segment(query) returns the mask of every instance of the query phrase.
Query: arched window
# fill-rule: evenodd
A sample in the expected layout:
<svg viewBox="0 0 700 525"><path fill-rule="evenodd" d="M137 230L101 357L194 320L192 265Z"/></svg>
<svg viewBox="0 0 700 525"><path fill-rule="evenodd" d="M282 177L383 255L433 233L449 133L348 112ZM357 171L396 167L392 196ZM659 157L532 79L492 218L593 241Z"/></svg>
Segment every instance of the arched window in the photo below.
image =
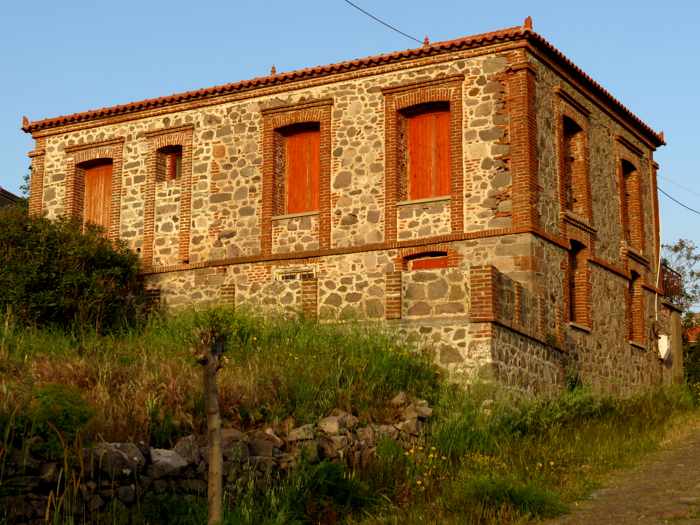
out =
<svg viewBox="0 0 700 525"><path fill-rule="evenodd" d="M89 223L96 224L105 228L108 232L111 222L112 187L113 163L112 159L98 159L79 164L78 168L82 173L84 184L84 193L83 218L85 223Z"/></svg>
<svg viewBox="0 0 700 525"><path fill-rule="evenodd" d="M320 147L320 122L310 122L287 126L276 130L275 151L275 189L274 214L279 215L319 211Z"/></svg>
<svg viewBox="0 0 700 525"><path fill-rule="evenodd" d="M641 250L643 242L643 230L639 174L636 167L632 163L624 159L621 162L621 198L623 231L624 239L634 249Z"/></svg>
<svg viewBox="0 0 700 525"><path fill-rule="evenodd" d="M569 318L570 322L584 325L588 324L588 285L587 258L586 247L578 241L572 240L569 255L568 288L569 302Z"/></svg>
<svg viewBox="0 0 700 525"><path fill-rule="evenodd" d="M581 127L572 119L565 116L563 120L563 166L562 181L565 209L583 216L587 214L585 198L587 189L584 133Z"/></svg>
<svg viewBox="0 0 700 525"><path fill-rule="evenodd" d="M398 163L401 176L399 188L399 200L413 200L450 195L450 168L451 164L450 153L450 106L448 102L433 102L414 106L401 110L400 114Z"/></svg>
<svg viewBox="0 0 700 525"><path fill-rule="evenodd" d="M173 145L163 147L157 150L156 179L157 183L179 179L182 171L182 163L183 149L181 145Z"/></svg>

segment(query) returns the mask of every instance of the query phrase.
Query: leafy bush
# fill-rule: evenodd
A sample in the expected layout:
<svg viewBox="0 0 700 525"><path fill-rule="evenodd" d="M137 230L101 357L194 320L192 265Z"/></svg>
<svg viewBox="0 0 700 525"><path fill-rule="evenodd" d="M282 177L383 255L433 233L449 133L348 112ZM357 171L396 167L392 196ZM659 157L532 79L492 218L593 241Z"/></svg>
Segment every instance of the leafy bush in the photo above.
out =
<svg viewBox="0 0 700 525"><path fill-rule="evenodd" d="M30 217L19 206L0 209L0 312L10 311L24 325L51 325L82 329L89 327L104 332L134 321L139 315L145 303L145 296L140 276L137 256L121 243L113 243L104 237L99 227L91 226L84 228L78 221L65 219L51 221L45 218Z"/></svg>

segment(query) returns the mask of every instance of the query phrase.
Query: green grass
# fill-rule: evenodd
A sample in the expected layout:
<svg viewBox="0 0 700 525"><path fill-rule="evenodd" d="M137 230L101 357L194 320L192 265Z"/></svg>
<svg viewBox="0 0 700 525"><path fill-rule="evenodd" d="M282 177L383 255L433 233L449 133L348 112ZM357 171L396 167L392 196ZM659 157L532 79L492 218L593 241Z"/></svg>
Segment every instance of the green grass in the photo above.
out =
<svg viewBox="0 0 700 525"><path fill-rule="evenodd" d="M378 443L374 460L361 470L333 463L305 464L288 475L270 474L254 482L246 475L227 494L226 524L338 523L369 524L467 523L482 524L522 523L563 513L568 505L596 487L610 470L626 466L658 447L669 431L695 415L695 401L686 387L658 389L623 399L598 395L581 388L552 397L530 398L486 383L463 388L445 382L428 355L416 351L379 326L366 324L328 325L224 310L219 312L233 334L219 380L224 420L242 429L275 426L291 416L296 425L312 422L337 407L358 415L362 424L381 421L389 414L388 402L399 390L429 400L435 411L421 438L405 446L386 438ZM191 311L168 317L155 317L142 329L109 336L20 328L8 320L0 328L0 449L16 448L45 456L56 455L57 435L65 454L73 444L85 444L100 434L110 441L142 439L154 446L170 446L178 436L203 430L204 419L199 370L192 352L192 336L203 314ZM104 523L202 523L207 501L200 497L185 498L151 494L131 516L118 504L104 515ZM54 508L53 523L70 523L67 510L78 501L67 496ZM2 485L3 456L0 452L0 489ZM70 486L70 464L64 463Z"/></svg>

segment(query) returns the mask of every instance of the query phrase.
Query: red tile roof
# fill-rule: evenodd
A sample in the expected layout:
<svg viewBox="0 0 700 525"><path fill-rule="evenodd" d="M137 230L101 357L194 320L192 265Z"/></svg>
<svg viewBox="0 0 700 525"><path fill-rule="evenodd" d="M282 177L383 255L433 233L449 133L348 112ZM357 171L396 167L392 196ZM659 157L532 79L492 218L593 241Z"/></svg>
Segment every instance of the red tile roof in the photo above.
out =
<svg viewBox="0 0 700 525"><path fill-rule="evenodd" d="M665 144L663 134L657 133L634 114L543 37L530 29L530 25L527 20L525 25L426 45L421 47L326 65L306 68L202 89L67 115L30 122L24 117L22 129L26 132L32 132L146 110L251 90L256 88L314 78L412 59L440 54L448 52L525 39L543 51L567 70L585 86L598 95L632 123L657 147Z"/></svg>

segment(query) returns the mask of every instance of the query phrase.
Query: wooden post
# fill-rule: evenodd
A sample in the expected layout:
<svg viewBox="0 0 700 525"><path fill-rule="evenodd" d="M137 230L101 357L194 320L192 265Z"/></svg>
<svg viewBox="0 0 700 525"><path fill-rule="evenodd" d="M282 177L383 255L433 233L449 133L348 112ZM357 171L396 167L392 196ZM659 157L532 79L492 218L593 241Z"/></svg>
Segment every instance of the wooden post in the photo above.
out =
<svg viewBox="0 0 700 525"><path fill-rule="evenodd" d="M214 327L209 327L202 332L198 351L197 359L203 370L203 382L205 406L207 418L208 459L208 525L221 525L223 518L223 459L221 437L221 421L218 394L217 373L222 365L222 356L225 349L226 335Z"/></svg>

